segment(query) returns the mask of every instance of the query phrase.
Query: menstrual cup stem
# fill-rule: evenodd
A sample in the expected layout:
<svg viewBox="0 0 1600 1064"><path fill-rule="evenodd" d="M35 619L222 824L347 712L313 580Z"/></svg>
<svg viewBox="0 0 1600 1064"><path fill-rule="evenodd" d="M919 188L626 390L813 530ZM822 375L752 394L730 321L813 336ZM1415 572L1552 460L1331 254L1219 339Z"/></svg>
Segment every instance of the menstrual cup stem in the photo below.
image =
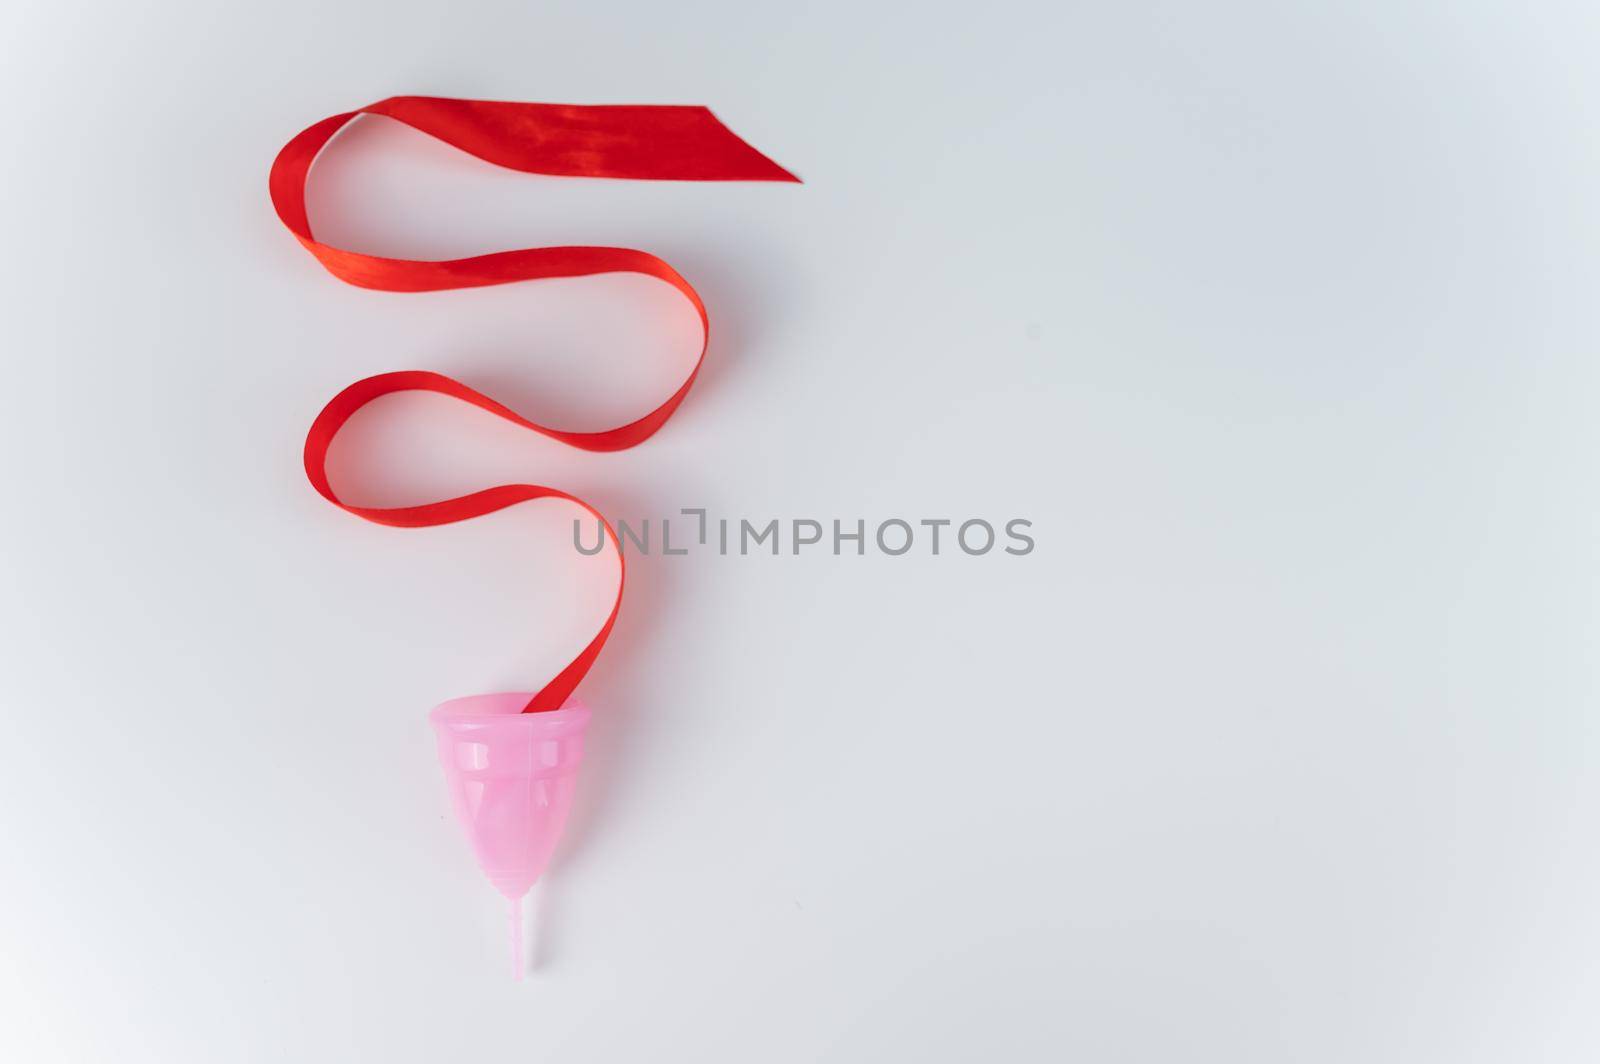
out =
<svg viewBox="0 0 1600 1064"><path fill-rule="evenodd" d="M512 898L510 902L509 923L513 965L513 978L517 981L523 981L525 966L523 940L522 898Z"/></svg>

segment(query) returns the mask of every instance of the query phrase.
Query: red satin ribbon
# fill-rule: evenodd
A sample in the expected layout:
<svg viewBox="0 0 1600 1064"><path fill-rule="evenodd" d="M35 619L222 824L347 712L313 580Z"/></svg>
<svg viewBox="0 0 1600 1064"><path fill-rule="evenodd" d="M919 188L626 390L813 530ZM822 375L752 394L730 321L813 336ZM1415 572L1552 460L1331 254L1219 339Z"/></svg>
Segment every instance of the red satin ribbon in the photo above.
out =
<svg viewBox="0 0 1600 1064"><path fill-rule="evenodd" d="M799 181L736 136L706 108L687 106L580 106L476 101L425 97L396 97L322 120L294 137L277 155L269 177L270 195L281 220L332 275L355 286L390 291L431 291L493 285L533 279L627 272L655 277L675 287L696 307L709 341L709 321L703 303L691 285L666 262L644 251L605 247L557 247L517 250L446 261L415 261L371 256L322 244L312 236L305 204L306 176L320 150L347 123L361 113L388 116L487 161L516 170L547 175L660 180L734 181ZM705 343L687 379L666 401L634 422L599 432L570 432L538 424L451 378L425 371L393 372L366 378L344 389L321 411L309 430L304 451L305 470L314 488L331 503L368 521L398 527L434 526L469 519L533 499L556 498L574 502L599 520L619 555L618 595L607 620L582 652L531 699L524 713L559 709L596 660L614 625L621 603L625 567L616 533L594 507L560 489L526 484L504 485L429 504L395 508L360 508L343 502L330 485L325 466L331 440L353 413L380 396L403 391L429 391L457 398L555 440L593 452L630 448L654 434L684 400L704 360Z"/></svg>

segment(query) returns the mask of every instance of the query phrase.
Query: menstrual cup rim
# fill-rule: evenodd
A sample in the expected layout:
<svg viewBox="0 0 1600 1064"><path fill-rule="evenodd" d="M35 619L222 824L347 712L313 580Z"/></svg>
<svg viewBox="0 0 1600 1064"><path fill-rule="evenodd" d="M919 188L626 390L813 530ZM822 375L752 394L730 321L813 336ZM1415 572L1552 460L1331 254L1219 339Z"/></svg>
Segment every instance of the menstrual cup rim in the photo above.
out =
<svg viewBox="0 0 1600 1064"><path fill-rule="evenodd" d="M582 723L590 716L590 709L573 696L558 710L535 713L522 713L521 708L534 697L532 692L493 692L450 699L434 707L428 715L433 722L501 721L524 720L530 725L549 725L561 723ZM491 709L469 708L470 704L493 705Z"/></svg>

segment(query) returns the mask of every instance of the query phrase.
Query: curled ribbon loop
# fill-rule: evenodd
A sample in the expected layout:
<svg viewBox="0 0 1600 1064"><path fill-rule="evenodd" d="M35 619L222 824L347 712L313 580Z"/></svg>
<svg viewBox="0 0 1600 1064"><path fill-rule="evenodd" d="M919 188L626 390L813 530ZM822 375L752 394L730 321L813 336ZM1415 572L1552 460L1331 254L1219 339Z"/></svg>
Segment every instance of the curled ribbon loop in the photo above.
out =
<svg viewBox="0 0 1600 1064"><path fill-rule="evenodd" d="M269 178L270 195L280 219L334 277L362 288L410 292L477 287L537 279L621 272L643 273L672 285L695 307L707 335L694 366L681 386L658 407L629 424L595 432L570 432L541 425L449 377L425 371L390 372L363 379L342 390L316 417L307 435L303 459L310 483L327 501L365 520L397 527L435 526L470 519L528 500L553 497L575 503L598 519L619 556L618 595L604 624L582 652L528 702L524 713L559 709L596 660L615 623L621 603L625 569L617 534L600 513L582 500L560 489L526 484L503 485L429 504L394 508L355 507L342 501L331 487L325 466L330 442L353 413L381 396L403 391L429 391L459 399L559 442L594 452L629 449L657 432L685 398L704 360L710 330L705 306L691 285L665 261L645 252L623 248L573 246L516 250L447 261L418 261L377 257L326 245L313 238L305 205L306 178L318 153L341 128L362 113L388 116L486 161L512 169L545 175L657 180L736 181L799 181L793 175L738 138L706 108L687 106L584 106L495 102L407 96L395 97L322 120L294 137L276 156Z"/></svg>

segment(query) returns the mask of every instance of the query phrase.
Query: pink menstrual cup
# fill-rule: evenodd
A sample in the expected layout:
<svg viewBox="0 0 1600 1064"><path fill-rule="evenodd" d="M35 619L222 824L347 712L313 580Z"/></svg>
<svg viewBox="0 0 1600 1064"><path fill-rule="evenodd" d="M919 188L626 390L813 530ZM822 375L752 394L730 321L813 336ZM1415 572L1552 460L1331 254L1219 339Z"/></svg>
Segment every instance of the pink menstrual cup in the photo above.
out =
<svg viewBox="0 0 1600 1064"><path fill-rule="evenodd" d="M439 705L429 714L436 733L439 757L457 815L467 834L479 864L495 887L509 900L515 978L522 979L524 965L521 922L522 899L543 872L560 837L572 802L590 711L574 699L555 712L521 713L532 697L529 693L503 693L463 697Z"/></svg>

